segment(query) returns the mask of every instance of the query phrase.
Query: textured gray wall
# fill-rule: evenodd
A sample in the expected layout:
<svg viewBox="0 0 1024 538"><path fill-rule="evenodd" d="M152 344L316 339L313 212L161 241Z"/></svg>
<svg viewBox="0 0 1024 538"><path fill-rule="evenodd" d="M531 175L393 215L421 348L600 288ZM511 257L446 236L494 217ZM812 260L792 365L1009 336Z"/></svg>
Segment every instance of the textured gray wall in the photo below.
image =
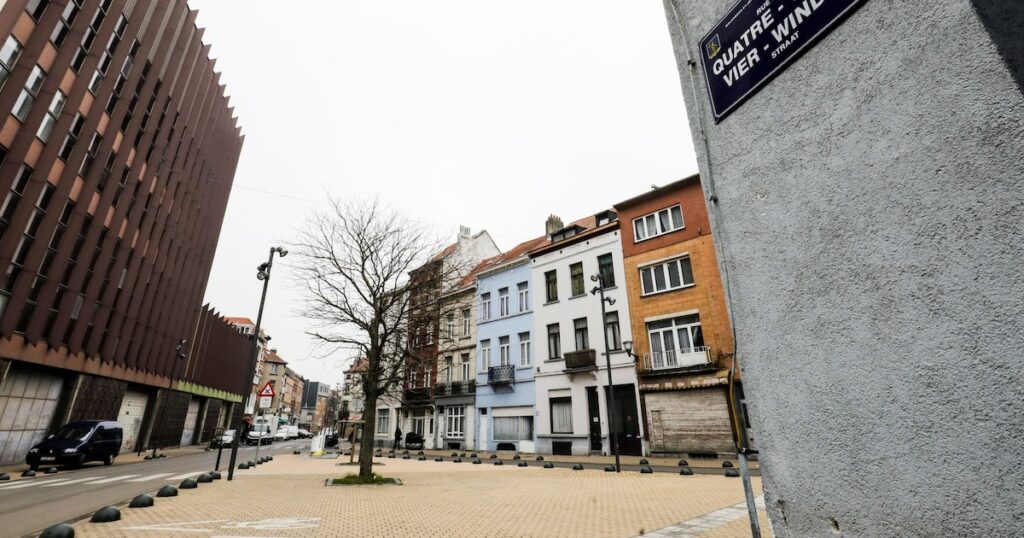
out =
<svg viewBox="0 0 1024 538"><path fill-rule="evenodd" d="M664 0L703 179L719 198L713 225L731 287L737 342L754 429L759 441L766 498L776 536L892 536L1007 536L1024 534L1024 252L1024 102L1010 55L1020 50L1021 30L983 24L975 7L986 4L1019 21L1024 2L958 0L870 0L719 125L713 124L699 62L694 68L696 99L691 87L685 47L699 60L697 42L731 6L734 0ZM702 155L701 124L707 133L710 159Z"/></svg>

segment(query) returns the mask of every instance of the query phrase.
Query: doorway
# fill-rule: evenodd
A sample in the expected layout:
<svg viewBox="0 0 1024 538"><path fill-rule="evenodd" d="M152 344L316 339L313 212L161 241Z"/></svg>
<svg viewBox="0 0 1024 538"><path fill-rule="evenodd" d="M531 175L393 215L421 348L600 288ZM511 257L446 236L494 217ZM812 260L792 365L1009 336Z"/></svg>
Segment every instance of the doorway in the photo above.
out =
<svg viewBox="0 0 1024 538"><path fill-rule="evenodd" d="M598 452L602 451L602 437L600 417L600 405L596 388L592 386L586 388L587 392L590 444L590 450Z"/></svg>
<svg viewBox="0 0 1024 538"><path fill-rule="evenodd" d="M613 418L613 424L616 431L616 438L619 454L642 456L642 445L636 401L636 392L634 384L614 385L615 411L617 416ZM605 386L605 396L608 397L608 388Z"/></svg>

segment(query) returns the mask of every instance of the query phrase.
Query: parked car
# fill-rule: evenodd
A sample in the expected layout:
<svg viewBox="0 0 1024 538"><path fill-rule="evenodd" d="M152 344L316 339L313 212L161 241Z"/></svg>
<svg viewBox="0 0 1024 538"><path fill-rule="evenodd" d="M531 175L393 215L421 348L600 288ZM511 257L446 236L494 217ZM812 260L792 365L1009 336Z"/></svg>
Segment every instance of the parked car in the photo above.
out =
<svg viewBox="0 0 1024 538"><path fill-rule="evenodd" d="M287 426L280 426L274 435L274 440L285 441L289 439L289 431Z"/></svg>
<svg viewBox="0 0 1024 538"><path fill-rule="evenodd" d="M312 435L309 431L305 429L300 428L297 430L297 434L298 438L310 438L313 436Z"/></svg>
<svg viewBox="0 0 1024 538"><path fill-rule="evenodd" d="M325 445L323 446L330 448L337 447L339 439L337 433L330 432L325 434Z"/></svg>
<svg viewBox="0 0 1024 538"><path fill-rule="evenodd" d="M281 426L287 431L287 439L295 439L299 438L298 427L293 425L289 425L285 426Z"/></svg>
<svg viewBox="0 0 1024 538"><path fill-rule="evenodd" d="M252 426L246 434L245 442L249 445L264 444L269 444L273 442L273 437L270 432L270 427L265 424L257 424Z"/></svg>
<svg viewBox="0 0 1024 538"><path fill-rule="evenodd" d="M225 430L219 435L214 437L210 443L211 448L228 447L233 443L235 435L235 429Z"/></svg>
<svg viewBox="0 0 1024 538"><path fill-rule="evenodd" d="M30 449L26 457L26 462L32 469L36 469L41 465L58 465L72 467L77 467L91 461L100 461L107 465L112 465L119 452L122 442L122 425L113 421L89 420L69 423L63 426Z"/></svg>
<svg viewBox="0 0 1024 538"><path fill-rule="evenodd" d="M419 450L423 448L424 438L420 435L414 432L408 432L405 437L405 445L406 449L413 450Z"/></svg>

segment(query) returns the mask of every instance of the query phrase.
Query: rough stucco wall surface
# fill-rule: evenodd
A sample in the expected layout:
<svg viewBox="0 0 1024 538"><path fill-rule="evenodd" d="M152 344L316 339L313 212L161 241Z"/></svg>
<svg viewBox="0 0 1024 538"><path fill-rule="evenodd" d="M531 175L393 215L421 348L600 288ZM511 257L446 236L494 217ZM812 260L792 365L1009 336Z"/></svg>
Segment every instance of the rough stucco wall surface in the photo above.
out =
<svg viewBox="0 0 1024 538"><path fill-rule="evenodd" d="M697 42L733 4L733 0L664 0L702 175L719 199L712 228L724 255L746 393L761 455L765 493L776 536L885 536L1011 536L1024 531L1024 286L1024 98L970 0L870 0L719 125L713 124L700 65L694 68L696 97L692 91L685 47L698 59ZM705 159L699 134L701 124L707 133L710 157Z"/></svg>

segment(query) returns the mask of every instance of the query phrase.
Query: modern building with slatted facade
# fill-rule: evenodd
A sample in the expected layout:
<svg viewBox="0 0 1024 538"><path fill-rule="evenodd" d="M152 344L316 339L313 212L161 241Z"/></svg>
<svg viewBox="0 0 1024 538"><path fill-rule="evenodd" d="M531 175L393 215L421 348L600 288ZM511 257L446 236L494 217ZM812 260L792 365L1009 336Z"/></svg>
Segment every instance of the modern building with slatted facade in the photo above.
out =
<svg viewBox="0 0 1024 538"><path fill-rule="evenodd" d="M184 0L10 0L0 3L0 465L21 460L31 443L62 422L74 418L116 418L125 424L125 449L203 441L231 414L228 403L237 400L252 344L202 302L243 139L195 15Z"/></svg>

